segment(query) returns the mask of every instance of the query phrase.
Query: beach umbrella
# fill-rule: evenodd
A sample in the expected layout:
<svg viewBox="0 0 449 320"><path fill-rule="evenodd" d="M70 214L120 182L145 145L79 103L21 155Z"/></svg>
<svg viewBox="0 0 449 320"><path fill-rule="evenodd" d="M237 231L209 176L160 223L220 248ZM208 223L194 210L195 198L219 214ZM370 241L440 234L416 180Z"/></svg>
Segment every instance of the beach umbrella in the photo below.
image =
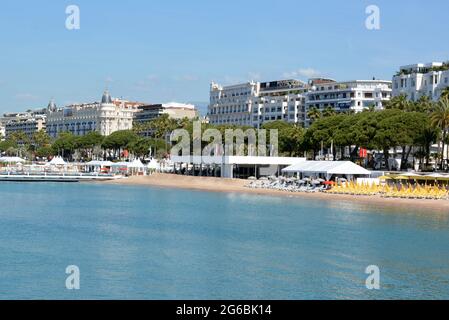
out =
<svg viewBox="0 0 449 320"><path fill-rule="evenodd" d="M266 177L263 177L258 180L262 181L266 181L270 180Z"/></svg>
<svg viewBox="0 0 449 320"><path fill-rule="evenodd" d="M320 178L316 180L320 182L322 182L320 183L327 181L325 180Z"/></svg>
<svg viewBox="0 0 449 320"><path fill-rule="evenodd" d="M298 180L297 183L301 185L307 183L303 180Z"/></svg>
<svg viewBox="0 0 449 320"><path fill-rule="evenodd" d="M313 181L309 178L306 178L302 179L303 181L308 182Z"/></svg>
<svg viewBox="0 0 449 320"><path fill-rule="evenodd" d="M248 180L255 181L257 180L257 178L253 176L250 176L248 179Z"/></svg>
<svg viewBox="0 0 449 320"><path fill-rule="evenodd" d="M323 183L323 184L328 185L333 185L337 184L333 181L326 181L324 182Z"/></svg>
<svg viewBox="0 0 449 320"><path fill-rule="evenodd" d="M390 176L383 176L379 177L379 180L392 180L392 177Z"/></svg>
<svg viewBox="0 0 449 320"><path fill-rule="evenodd" d="M321 182L317 180L313 180L311 183L314 185L319 185Z"/></svg>

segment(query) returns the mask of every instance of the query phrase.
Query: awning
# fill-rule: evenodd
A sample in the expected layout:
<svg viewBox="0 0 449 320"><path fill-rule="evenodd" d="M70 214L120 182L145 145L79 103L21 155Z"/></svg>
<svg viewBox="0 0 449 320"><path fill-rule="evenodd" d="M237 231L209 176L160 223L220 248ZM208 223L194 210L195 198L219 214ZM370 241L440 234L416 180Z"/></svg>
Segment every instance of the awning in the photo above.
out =
<svg viewBox="0 0 449 320"><path fill-rule="evenodd" d="M22 163L27 161L19 157L1 157L0 160L0 162L5 163Z"/></svg>
<svg viewBox="0 0 449 320"><path fill-rule="evenodd" d="M288 167L282 170L283 172L290 173L320 174L335 175L370 175L371 172L352 162L348 161L304 161L297 164Z"/></svg>
<svg viewBox="0 0 449 320"><path fill-rule="evenodd" d="M112 166L113 163L109 161L103 161L93 160L95 161L91 161L85 164L88 166L101 167L108 167Z"/></svg>

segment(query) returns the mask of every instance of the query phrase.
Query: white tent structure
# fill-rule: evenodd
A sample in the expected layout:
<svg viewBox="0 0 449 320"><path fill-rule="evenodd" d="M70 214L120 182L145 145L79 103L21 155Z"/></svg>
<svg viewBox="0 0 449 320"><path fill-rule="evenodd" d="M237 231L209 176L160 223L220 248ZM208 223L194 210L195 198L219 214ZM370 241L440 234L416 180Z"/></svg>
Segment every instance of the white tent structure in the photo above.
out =
<svg viewBox="0 0 449 320"><path fill-rule="evenodd" d="M116 163L112 163L111 167L129 167L127 166L131 163L125 162L118 162Z"/></svg>
<svg viewBox="0 0 449 320"><path fill-rule="evenodd" d="M113 163L109 161L104 161L94 160L87 163L86 164L87 166L98 167L108 167L112 166Z"/></svg>
<svg viewBox="0 0 449 320"><path fill-rule="evenodd" d="M101 172L104 168L107 172L109 170L106 168L111 168L113 163L109 161L92 160L84 165L89 169L90 172L92 169L90 168L93 168L94 173L95 172Z"/></svg>
<svg viewBox="0 0 449 320"><path fill-rule="evenodd" d="M132 162L128 164L128 168L136 168L138 169L145 168L145 164L144 166L140 159L136 159L132 161Z"/></svg>
<svg viewBox="0 0 449 320"><path fill-rule="evenodd" d="M152 159L148 164L148 166L147 164L148 169L153 170L158 170L160 169L160 165L156 159Z"/></svg>
<svg viewBox="0 0 449 320"><path fill-rule="evenodd" d="M369 176L371 172L352 162L348 161L304 161L288 167L282 170L282 172L286 173L302 175L304 177L325 177L328 181L333 176L343 176L351 179L355 176Z"/></svg>
<svg viewBox="0 0 449 320"><path fill-rule="evenodd" d="M140 159L135 159L135 160L128 164L128 173L132 174L130 175L136 175L134 174L141 175L142 175L146 173L146 166L142 163Z"/></svg>
<svg viewBox="0 0 449 320"><path fill-rule="evenodd" d="M23 163L27 161L19 157L1 157L0 160L1 163Z"/></svg>
<svg viewBox="0 0 449 320"><path fill-rule="evenodd" d="M54 166L64 166L68 164L64 161L62 157L56 156L58 157L54 157L48 164Z"/></svg>

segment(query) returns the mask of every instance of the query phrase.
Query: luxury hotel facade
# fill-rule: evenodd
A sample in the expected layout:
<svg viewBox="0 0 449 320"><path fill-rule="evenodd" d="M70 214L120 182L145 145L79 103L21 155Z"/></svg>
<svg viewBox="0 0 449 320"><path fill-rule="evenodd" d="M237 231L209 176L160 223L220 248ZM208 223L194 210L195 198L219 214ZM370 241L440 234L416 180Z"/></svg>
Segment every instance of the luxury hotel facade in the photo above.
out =
<svg viewBox="0 0 449 320"><path fill-rule="evenodd" d="M331 79L311 79L307 84L298 80L281 80L270 82L251 82L223 87L215 83L211 83L210 94L210 104L208 110L208 116L210 124L229 124L259 127L267 122L279 120L299 124L306 127L310 125L310 120L307 115L310 108L316 108L322 111L329 107L338 112L349 111L360 112L371 107L382 109L384 103L391 98L392 90L392 82L383 80L359 80L344 82L337 82Z"/></svg>
<svg viewBox="0 0 449 320"><path fill-rule="evenodd" d="M449 86L449 62L433 62L425 64L421 63L410 65L400 67L400 71L393 77L393 95L396 96L405 95L409 100L416 101L425 96L429 97L431 100L436 101L440 98L442 91Z"/></svg>
<svg viewBox="0 0 449 320"><path fill-rule="evenodd" d="M100 102L67 106L63 108L57 108L53 101L50 103L47 109L46 129L48 134L55 139L61 132L69 132L75 135L81 136L93 131L96 131L105 136L109 135L116 131L123 130L128 130L132 129L134 115L137 111L140 103L117 99L112 99L108 91L105 91Z"/></svg>

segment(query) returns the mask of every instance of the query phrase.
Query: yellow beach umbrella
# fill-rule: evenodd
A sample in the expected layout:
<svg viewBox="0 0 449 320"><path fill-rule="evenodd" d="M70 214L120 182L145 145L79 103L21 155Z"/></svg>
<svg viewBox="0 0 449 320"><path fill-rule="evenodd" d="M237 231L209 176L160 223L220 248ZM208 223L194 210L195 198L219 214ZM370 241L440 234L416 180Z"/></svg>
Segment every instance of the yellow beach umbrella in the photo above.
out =
<svg viewBox="0 0 449 320"><path fill-rule="evenodd" d="M407 180L410 178L406 176L398 175L400 176L395 176L394 179L397 180Z"/></svg>

